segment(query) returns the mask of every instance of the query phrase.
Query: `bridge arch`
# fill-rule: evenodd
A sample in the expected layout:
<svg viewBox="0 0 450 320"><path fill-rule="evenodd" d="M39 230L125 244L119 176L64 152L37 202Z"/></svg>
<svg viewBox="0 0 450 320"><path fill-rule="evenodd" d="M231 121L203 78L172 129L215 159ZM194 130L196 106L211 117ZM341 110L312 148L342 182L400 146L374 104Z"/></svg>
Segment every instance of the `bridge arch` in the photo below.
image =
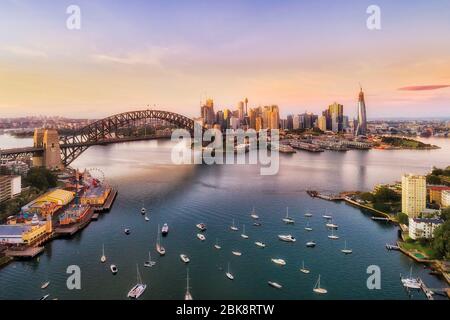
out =
<svg viewBox="0 0 450 320"><path fill-rule="evenodd" d="M180 128L186 129L193 135L195 126L200 126L191 119L176 113L159 110L140 110L117 114L94 122L80 129L72 135L60 137L60 142L62 163L66 166L71 163L90 146L105 143L114 138L118 130L135 121L148 119L163 120L175 125Z"/></svg>

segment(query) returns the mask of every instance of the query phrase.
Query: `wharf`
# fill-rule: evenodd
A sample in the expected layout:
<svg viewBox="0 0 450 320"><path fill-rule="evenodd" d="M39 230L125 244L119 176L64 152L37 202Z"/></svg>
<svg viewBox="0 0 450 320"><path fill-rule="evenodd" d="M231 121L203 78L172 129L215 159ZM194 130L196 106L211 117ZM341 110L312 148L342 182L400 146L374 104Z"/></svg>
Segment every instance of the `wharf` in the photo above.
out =
<svg viewBox="0 0 450 320"><path fill-rule="evenodd" d="M57 226L54 231L56 236L64 237L65 236L71 236L73 235L87 226L91 221L93 214L94 216L94 212L93 208L90 208L89 211L83 219L83 220L68 226Z"/></svg>
<svg viewBox="0 0 450 320"><path fill-rule="evenodd" d="M17 250L9 249L6 251L6 256L13 258L23 258L27 259L33 258L40 254L44 251L44 247L28 247L26 248L21 250Z"/></svg>
<svg viewBox="0 0 450 320"><path fill-rule="evenodd" d="M117 196L118 192L116 189L112 189L105 202L102 206L98 206L94 207L94 211L97 212L109 212Z"/></svg>
<svg viewBox="0 0 450 320"><path fill-rule="evenodd" d="M338 194L323 194L313 190L309 190L307 191L308 195L309 195L314 198L318 198L329 201L340 201L344 200L344 197Z"/></svg>

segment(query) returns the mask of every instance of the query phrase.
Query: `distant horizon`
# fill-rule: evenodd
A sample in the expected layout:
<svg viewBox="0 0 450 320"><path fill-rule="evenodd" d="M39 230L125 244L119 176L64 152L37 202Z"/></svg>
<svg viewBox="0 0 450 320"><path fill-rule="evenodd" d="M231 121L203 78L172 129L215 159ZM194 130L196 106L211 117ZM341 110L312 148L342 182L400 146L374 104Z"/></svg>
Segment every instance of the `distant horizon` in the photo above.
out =
<svg viewBox="0 0 450 320"><path fill-rule="evenodd" d="M335 101L344 105L344 112L351 118L355 117L360 83L365 93L368 119L383 117L450 117L450 42L445 40L450 32L449 14L450 2L398 1L379 0L376 4L381 9L380 30L372 30L367 27L369 0L354 2L324 0L310 1L287 0L280 2L261 0L257 5L251 0L209 1L198 0L169 2L162 0L117 2L109 0L75 1L80 10L80 30L71 30L66 26L67 10L73 3L68 0L57 1L7 0L0 2L0 28L8 31L0 35L0 89L0 118L35 114L52 114L69 117L80 113L92 119L155 105L162 109L193 117L199 116L200 102L209 96L215 100L216 110L227 108L234 110L240 100L249 97L249 107L277 104L282 116L308 111L319 114Z"/></svg>

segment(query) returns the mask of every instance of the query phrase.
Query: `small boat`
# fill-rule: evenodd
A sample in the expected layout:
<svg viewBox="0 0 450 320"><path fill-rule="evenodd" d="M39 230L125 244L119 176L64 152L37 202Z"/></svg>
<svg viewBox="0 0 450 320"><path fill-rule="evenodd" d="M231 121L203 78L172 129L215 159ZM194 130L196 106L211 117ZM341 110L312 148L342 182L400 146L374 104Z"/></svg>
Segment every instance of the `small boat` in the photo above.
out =
<svg viewBox="0 0 450 320"><path fill-rule="evenodd" d="M308 247L312 247L311 248L316 246L316 243L314 241L310 241L306 243L307 248Z"/></svg>
<svg viewBox="0 0 450 320"><path fill-rule="evenodd" d="M338 225L337 225L332 222L332 218L328 220L330 221L326 223L326 227L330 229L337 229L338 227Z"/></svg>
<svg viewBox="0 0 450 320"><path fill-rule="evenodd" d="M241 235L242 238L246 239L250 238L248 237L250 236L246 235L245 230L245 223L243 226L243 233Z"/></svg>
<svg viewBox="0 0 450 320"><path fill-rule="evenodd" d="M342 253L346 254L350 254L352 253L352 249L348 249L347 247L347 243L345 240L345 244L344 249L341 250Z"/></svg>
<svg viewBox="0 0 450 320"><path fill-rule="evenodd" d="M146 222L149 222L150 220L147 215L146 215L144 219L145 219Z"/></svg>
<svg viewBox="0 0 450 320"><path fill-rule="evenodd" d="M306 268L305 269L304 261L302 261L302 268L300 268L300 270L302 273L309 274L310 272L310 270Z"/></svg>
<svg viewBox="0 0 450 320"><path fill-rule="evenodd" d="M278 235L278 238L283 241L288 242L295 242L296 240L294 236L293 238L293 236L289 234L290 235Z"/></svg>
<svg viewBox="0 0 450 320"><path fill-rule="evenodd" d="M294 224L295 222L295 220L289 217L289 214L288 209L287 207L286 217L281 220L287 224Z"/></svg>
<svg viewBox="0 0 450 320"><path fill-rule="evenodd" d="M255 245L261 248L265 248L266 246L266 244L262 242L258 241L254 243L256 244Z"/></svg>
<svg viewBox="0 0 450 320"><path fill-rule="evenodd" d="M149 253L148 261L144 262L144 267L152 267L157 264L156 263L155 261L152 261L151 256L150 250Z"/></svg>
<svg viewBox="0 0 450 320"><path fill-rule="evenodd" d="M332 216L327 213L327 209L325 215L321 216L325 219L330 220L332 219Z"/></svg>
<svg viewBox="0 0 450 320"><path fill-rule="evenodd" d="M38 300L45 300L51 295L47 294L43 296Z"/></svg>
<svg viewBox="0 0 450 320"><path fill-rule="evenodd" d="M206 237L202 234L198 233L200 234L197 234L197 238L202 241L205 241L206 239Z"/></svg>
<svg viewBox="0 0 450 320"><path fill-rule="evenodd" d="M126 228L125 230L124 228L124 232L126 235L130 235L131 231L130 229Z"/></svg>
<svg viewBox="0 0 450 320"><path fill-rule="evenodd" d="M206 231L207 229L207 227L205 223L200 223L195 226L201 231Z"/></svg>
<svg viewBox="0 0 450 320"><path fill-rule="evenodd" d="M276 264L279 265L284 266L286 265L286 261L282 259L278 259L272 258L271 261Z"/></svg>
<svg viewBox="0 0 450 320"><path fill-rule="evenodd" d="M143 294L146 289L147 286L143 282L140 275L138 265L136 265L137 269L137 284L129 291L127 297L133 299L137 299Z"/></svg>
<svg viewBox="0 0 450 320"><path fill-rule="evenodd" d="M281 289L282 288L282 284L281 286L280 284L276 282L268 281L268 284L273 287L277 289Z"/></svg>
<svg viewBox="0 0 450 320"><path fill-rule="evenodd" d="M334 234L333 229L331 229L332 233L331 235L328 235L328 238L334 240L340 239L339 238L339 236L335 235Z"/></svg>
<svg viewBox="0 0 450 320"><path fill-rule="evenodd" d="M187 277L186 279L187 283L186 288L185 299L183 300L193 300L193 298L190 292L189 281L189 269L187 269Z"/></svg>
<svg viewBox="0 0 450 320"><path fill-rule="evenodd" d="M321 276L319 275L318 279L313 289L314 292L320 294L326 294L327 292L327 290L323 288L321 288L320 284L320 280Z"/></svg>
<svg viewBox="0 0 450 320"><path fill-rule="evenodd" d="M110 269L113 275L117 274L118 270L117 266L113 264L110 266Z"/></svg>
<svg viewBox="0 0 450 320"><path fill-rule="evenodd" d="M164 256L166 252L165 248L161 245L160 230L158 224L157 236L156 251L161 255L159 256Z"/></svg>
<svg viewBox="0 0 450 320"><path fill-rule="evenodd" d="M106 257L104 249L104 244L102 247L102 255L100 261L103 263L107 262L106 261Z"/></svg>
<svg viewBox="0 0 450 320"><path fill-rule="evenodd" d="M309 226L309 222L308 222L305 228L306 231L313 231L313 229Z"/></svg>
<svg viewBox="0 0 450 320"><path fill-rule="evenodd" d="M216 239L216 242L214 246L215 249L220 250L221 248L221 247L218 243L218 239Z"/></svg>
<svg viewBox="0 0 450 320"><path fill-rule="evenodd" d="M169 231L169 227L167 223L165 223L162 228L161 230L161 234L164 236L166 236L167 235Z"/></svg>
<svg viewBox="0 0 450 320"><path fill-rule="evenodd" d="M256 214L254 206L253 209L250 215L252 219L256 219L255 220L259 219L259 216Z"/></svg>
<svg viewBox="0 0 450 320"><path fill-rule="evenodd" d="M308 210L304 215L306 217L312 217L313 216L312 213L311 214Z"/></svg>
<svg viewBox="0 0 450 320"><path fill-rule="evenodd" d="M41 285L41 289L45 289L50 285L50 281L48 281L46 282Z"/></svg>
<svg viewBox="0 0 450 320"><path fill-rule="evenodd" d="M238 251L232 251L232 254L236 256L242 256L242 253Z"/></svg>
<svg viewBox="0 0 450 320"><path fill-rule="evenodd" d="M180 254L180 259L185 263L189 263L190 261L189 257L188 256L184 254Z"/></svg>
<svg viewBox="0 0 450 320"><path fill-rule="evenodd" d="M144 202L143 205L141 209L141 213L142 215L146 215L146 209L144 205Z"/></svg>
<svg viewBox="0 0 450 320"><path fill-rule="evenodd" d="M258 222L254 222L256 223L253 223L253 226L259 227L263 225L262 224Z"/></svg>
<svg viewBox="0 0 450 320"><path fill-rule="evenodd" d="M231 280L234 280L234 276L230 271L230 265L228 262L228 269L227 267L226 277Z"/></svg>
<svg viewBox="0 0 450 320"><path fill-rule="evenodd" d="M238 231L239 229L239 228L235 226L235 222L233 218L232 225L231 227L230 225L230 230L234 231Z"/></svg>

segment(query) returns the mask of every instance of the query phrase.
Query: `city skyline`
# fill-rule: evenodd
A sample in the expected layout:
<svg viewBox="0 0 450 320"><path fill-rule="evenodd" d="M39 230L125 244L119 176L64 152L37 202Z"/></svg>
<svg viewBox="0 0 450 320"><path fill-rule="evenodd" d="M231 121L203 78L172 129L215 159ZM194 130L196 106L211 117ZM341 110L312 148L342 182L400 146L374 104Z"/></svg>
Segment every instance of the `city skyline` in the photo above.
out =
<svg viewBox="0 0 450 320"><path fill-rule="evenodd" d="M382 15L382 30L369 30L366 26L368 0L355 4L320 1L309 3L286 1L281 4L262 1L257 6L248 1L230 1L226 3L213 3L201 1L167 3L163 1L117 3L108 1L78 1L82 14L82 30L68 30L65 26L69 1L61 1L56 5L50 1L42 1L38 4L28 1L5 1L0 6L0 26L10 31L1 35L0 58L2 97L0 101L0 117L46 114L98 118L128 110L155 106L192 117L197 116L200 102L210 95L219 107L233 109L244 96L249 98L249 107L279 105L281 117L306 111L318 114L335 101L343 105L350 118L356 117L358 97L354 94L360 83L364 88L369 120L382 117L427 117L450 116L450 44L443 40L450 31L448 20L449 3L428 4L416 1L405 4L379 1ZM411 24L402 20L414 22L414 32L411 32Z"/></svg>

